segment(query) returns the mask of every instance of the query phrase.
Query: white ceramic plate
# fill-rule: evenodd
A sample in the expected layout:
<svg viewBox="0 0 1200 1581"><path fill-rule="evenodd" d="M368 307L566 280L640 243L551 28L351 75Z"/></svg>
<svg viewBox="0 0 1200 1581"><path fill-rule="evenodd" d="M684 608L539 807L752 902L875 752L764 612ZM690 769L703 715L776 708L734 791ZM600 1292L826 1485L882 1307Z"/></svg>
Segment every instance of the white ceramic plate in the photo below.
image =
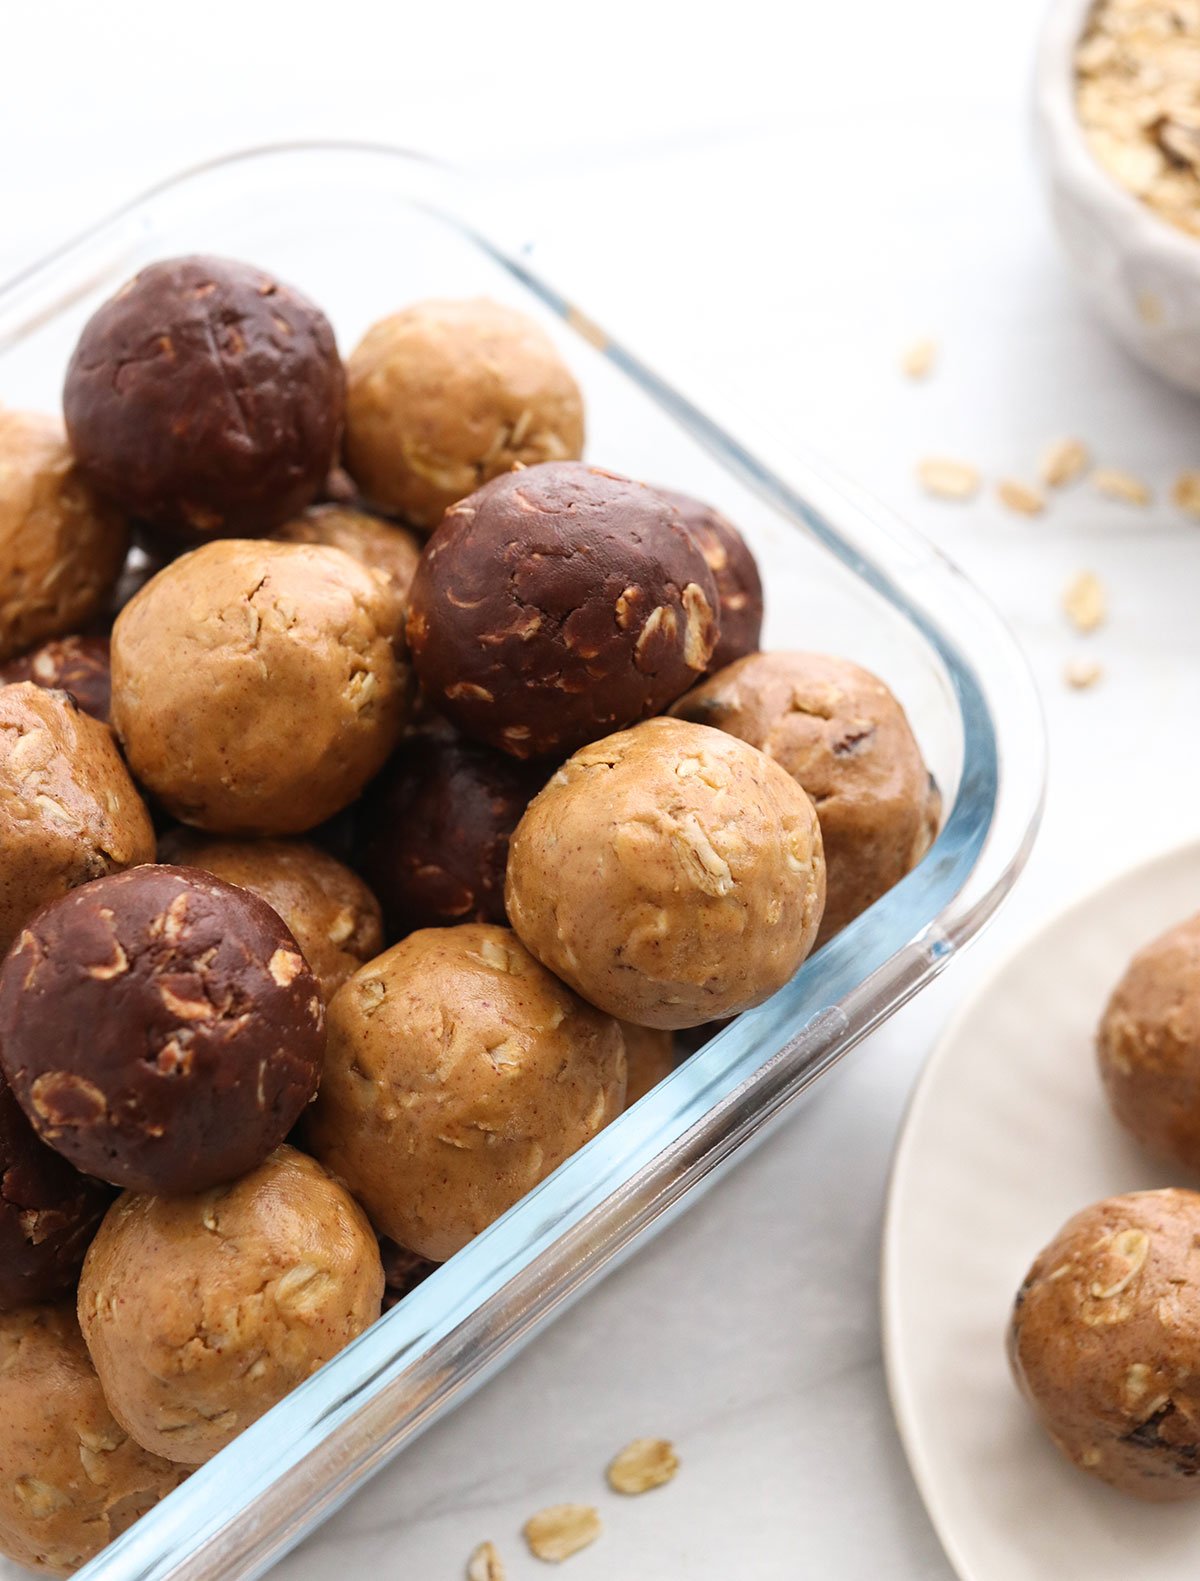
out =
<svg viewBox="0 0 1200 1581"><path fill-rule="evenodd" d="M1095 1066L1092 1038L1108 994L1135 949L1200 908L1200 845L1192 845L1134 870L1062 913L1001 966L958 1015L938 1046L914 1095L894 1164L884 1239L883 1314L886 1360L894 1410L916 1482L951 1561L964 1581L1195 1581L1200 1571L1200 1504L1146 1506L1093 1481L1061 1459L1014 1390L1003 1345L1012 1297L1034 1256L1068 1217L1095 1199L1133 1189L1196 1184L1147 1159L1108 1113Z"/></svg>

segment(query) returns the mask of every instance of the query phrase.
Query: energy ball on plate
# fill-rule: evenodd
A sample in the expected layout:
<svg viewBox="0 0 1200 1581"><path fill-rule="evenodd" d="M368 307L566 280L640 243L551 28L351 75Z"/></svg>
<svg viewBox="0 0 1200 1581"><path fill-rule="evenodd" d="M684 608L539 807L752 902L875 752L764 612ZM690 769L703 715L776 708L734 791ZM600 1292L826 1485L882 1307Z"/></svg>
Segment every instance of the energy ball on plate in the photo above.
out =
<svg viewBox="0 0 1200 1581"><path fill-rule="evenodd" d="M627 1108L648 1093L676 1067L675 1035L668 1030L637 1026L623 1021L621 1027L625 1044L628 1071L626 1101Z"/></svg>
<svg viewBox="0 0 1200 1581"><path fill-rule="evenodd" d="M324 1045L324 1012L316 982L280 917L259 897L195 869L150 864L73 891L31 919L0 969L0 1062L19 1102L41 1137L78 1168L112 1184L168 1194L202 1190L252 1169L285 1137L316 1088Z"/></svg>
<svg viewBox="0 0 1200 1581"><path fill-rule="evenodd" d="M709 662L708 673L714 673L759 648L764 610L764 595L757 563L743 536L731 522L711 506L670 489L657 490L679 511L685 526L701 550L714 577L719 603L719 637Z"/></svg>
<svg viewBox="0 0 1200 1581"><path fill-rule="evenodd" d="M720 728L760 749L787 771L811 797L819 814L827 868L827 900L817 945L823 944L904 877L928 851L937 833L941 801L902 706L879 678L849 661L825 655L789 652L751 654L703 682L671 709L677 717Z"/></svg>
<svg viewBox="0 0 1200 1581"><path fill-rule="evenodd" d="M154 860L155 844L152 822L107 728L85 714L70 696L26 682L0 687L0 954L6 951L26 921L41 906L81 884L128 867Z"/></svg>
<svg viewBox="0 0 1200 1581"><path fill-rule="evenodd" d="M379 902L356 874L318 846L302 840L227 841L179 828L160 841L160 857L165 861L198 868L256 894L277 912L292 934L319 984L325 1003L357 968L377 955L384 946Z"/></svg>
<svg viewBox="0 0 1200 1581"><path fill-rule="evenodd" d="M396 604L394 622L396 631L402 630L404 609L423 546L415 534L402 526L348 505L324 504L313 507L279 527L272 535L278 541L327 545L342 550L368 568L382 573L390 582Z"/></svg>
<svg viewBox="0 0 1200 1581"><path fill-rule="evenodd" d="M0 1552L32 1570L66 1577L89 1561L185 1479L185 1469L143 1449L114 1421L84 1342L72 1303L52 1306L29 1306L0 1317Z"/></svg>
<svg viewBox="0 0 1200 1581"><path fill-rule="evenodd" d="M463 730L519 758L564 754L608 732L666 708L705 672L718 636L717 592L712 573L674 506L648 487L577 462L534 467L496 479L449 511L426 548L410 594L408 635L417 674L431 702Z"/></svg>
<svg viewBox="0 0 1200 1581"><path fill-rule="evenodd" d="M571 757L530 805L512 837L505 894L511 924L531 953L593 1004L636 1025L678 1030L730 1015L760 1002L789 980L813 947L824 903L825 871L817 816L805 792L775 762L731 735L675 719L659 718L595 743Z"/></svg>
<svg viewBox="0 0 1200 1581"><path fill-rule="evenodd" d="M1075 1465L1122 1491L1156 1502L1200 1497L1200 1281L1196 1249L1200 1242L1200 1193L1171 1189L1120 1195L1092 1205L1071 1219L1039 1255L1017 1294L1009 1335L1009 1354L1017 1383L1061 1453Z"/></svg>
<svg viewBox="0 0 1200 1581"><path fill-rule="evenodd" d="M384 1281L377 1240L361 1210L344 1189L308 1156L282 1145L252 1172L225 1188L173 1199L126 1193L112 1206L88 1252L79 1288L79 1321L114 1417L145 1448L185 1466L204 1463L366 1329L380 1316Z"/></svg>
<svg viewBox="0 0 1200 1581"><path fill-rule="evenodd" d="M1101 1075L1110 1105L1121 1124L1153 1152L1193 1171L1200 1171L1200 915L1174 927L1136 954L1111 996L1099 1028L1097 1047Z"/></svg>
<svg viewBox="0 0 1200 1581"><path fill-rule="evenodd" d="M535 961L507 928L471 924L414 933L349 979L329 1008L329 1044L320 1092L306 1123L311 1149L363 1204L379 1231L412 1252L440 1263L452 1256L620 1113L625 1100L626 1062L621 1030L614 1020L584 1003Z"/></svg>
<svg viewBox="0 0 1200 1581"><path fill-rule="evenodd" d="M106 724L109 717L111 693L109 642L107 637L74 635L50 640L28 653L0 666L0 685L27 681L47 689L69 692L84 712Z"/></svg>
<svg viewBox="0 0 1200 1581"><path fill-rule="evenodd" d="M128 527L116 510L95 496L81 476L59 422L48 416L0 410L0 662L48 639L77 629L101 611L119 576L128 546Z"/></svg>
<svg viewBox="0 0 1200 1581"><path fill-rule="evenodd" d="M512 309L484 299L422 301L373 325L347 361L345 464L368 499L426 529L436 526L446 508L513 466L579 458L584 442L583 406L579 388L550 340L534 322Z"/></svg>
<svg viewBox="0 0 1200 1581"><path fill-rule="evenodd" d="M86 1249L113 1195L109 1188L82 1175L37 1137L4 1079L0 1075L0 1311L62 1297L74 1289Z"/></svg>
<svg viewBox="0 0 1200 1581"><path fill-rule="evenodd" d="M367 876L383 904L390 935L400 937L421 928L468 922L505 923L504 880L510 837L531 798L544 784L548 771L540 765L523 764L478 742L419 732L405 739L359 805L356 823L356 866Z"/></svg>
<svg viewBox="0 0 1200 1581"><path fill-rule="evenodd" d="M113 692L112 721L136 776L178 820L212 831L244 835L300 833L323 821L352 801L383 764L401 734L408 707L408 668L393 646L395 602L387 581L334 547L223 539L172 562L146 585L117 618L112 641Z"/></svg>
<svg viewBox="0 0 1200 1581"><path fill-rule="evenodd" d="M68 433L81 470L96 488L141 522L187 543L218 535L265 533L313 501L334 460L343 415L344 377L331 327L322 312L292 288L246 264L211 257L191 256L154 263L131 280L88 320L69 364L62 401Z"/></svg>

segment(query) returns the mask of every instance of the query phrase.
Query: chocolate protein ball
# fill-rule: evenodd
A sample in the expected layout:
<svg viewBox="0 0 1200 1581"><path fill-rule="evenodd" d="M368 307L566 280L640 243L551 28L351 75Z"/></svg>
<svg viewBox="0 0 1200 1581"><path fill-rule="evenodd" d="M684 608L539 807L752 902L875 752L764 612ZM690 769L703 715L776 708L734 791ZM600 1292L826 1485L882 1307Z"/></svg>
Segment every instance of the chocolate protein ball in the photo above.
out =
<svg viewBox="0 0 1200 1581"><path fill-rule="evenodd" d="M285 542L322 544L343 550L367 568L380 572L388 579L395 599L394 626L400 632L409 590L422 550L422 542L409 530L358 508L335 504L322 504L285 523L274 532L273 538Z"/></svg>
<svg viewBox="0 0 1200 1581"><path fill-rule="evenodd" d="M0 953L5 952L25 922L43 904L88 881L154 859L155 845L152 822L107 728L85 714L70 696L26 682L0 686Z"/></svg>
<svg viewBox="0 0 1200 1581"><path fill-rule="evenodd" d="M1122 1125L1154 1153L1193 1171L1200 1171L1200 915L1175 926L1135 955L1108 1002L1099 1028L1097 1048L1101 1075L1111 1108Z"/></svg>
<svg viewBox="0 0 1200 1581"><path fill-rule="evenodd" d="M0 969L0 1062L15 1094L40 1136L79 1169L117 1185L167 1194L198 1191L251 1170L285 1137L316 1088L324 1044L324 1013L317 984L281 918L257 896L195 869L150 864L73 891L31 919Z"/></svg>
<svg viewBox="0 0 1200 1581"><path fill-rule="evenodd" d="M665 489L657 489L678 510L686 528L702 552L715 580L719 609L719 637L707 667L710 675L760 647L764 600L760 575L753 555L738 529L716 509L687 495Z"/></svg>
<svg viewBox="0 0 1200 1581"><path fill-rule="evenodd" d="M0 662L41 642L80 628L102 609L120 573L128 545L128 529L119 512L97 497L81 476L58 421L47 416L0 409Z"/></svg>
<svg viewBox="0 0 1200 1581"><path fill-rule="evenodd" d="M310 1158L284 1145L243 1178L223 1188L171 1199L125 1192L110 1209L87 1255L79 1289L79 1321L114 1417L143 1447L183 1465L199 1465L217 1452L368 1327L380 1315L384 1282L378 1246L368 1221L348 1193Z"/></svg>
<svg viewBox="0 0 1200 1581"><path fill-rule="evenodd" d="M584 1003L535 961L507 928L469 924L414 933L352 977L329 1006L329 1043L320 1092L306 1120L310 1149L356 1195L380 1232L412 1252L438 1262L448 1259L614 1118L623 1109L627 1064L620 1028L612 1019Z"/></svg>
<svg viewBox="0 0 1200 1581"><path fill-rule="evenodd" d="M717 593L711 572L673 505L645 486L579 463L558 463L501 476L451 509L429 542L411 589L407 632L417 673L431 703L465 731L521 759L567 752L601 735L666 708L706 670L717 638Z"/></svg>
<svg viewBox="0 0 1200 1581"><path fill-rule="evenodd" d="M627 1079L626 1108L630 1106L648 1093L676 1067L675 1035L668 1030L637 1026L623 1021L621 1027L627 1056Z"/></svg>
<svg viewBox="0 0 1200 1581"><path fill-rule="evenodd" d="M83 711L102 722L108 722L111 693L109 642L106 637L74 635L50 640L28 653L0 666L0 685L27 681L44 688L69 692Z"/></svg>
<svg viewBox="0 0 1200 1581"><path fill-rule="evenodd" d="M350 975L384 948L379 902L355 873L315 844L298 840L235 841L209 837L182 828L165 835L158 850L162 860L203 870L255 894L271 906L287 926L317 980L326 1003Z"/></svg>
<svg viewBox="0 0 1200 1581"><path fill-rule="evenodd" d="M583 404L577 385L549 339L535 323L518 312L488 300L436 301L420 302L373 325L347 361L345 465L369 500L426 529L435 527L446 508L513 466L579 458L584 442Z"/></svg>
<svg viewBox="0 0 1200 1581"><path fill-rule="evenodd" d="M1119 1195L1092 1205L1071 1219L1037 1258L1017 1294L1009 1335L1009 1354L1017 1383L1059 1450L1073 1464L1124 1492L1157 1502L1200 1497L1200 1285L1196 1249L1200 1242L1200 1195L1179 1189Z"/></svg>
<svg viewBox="0 0 1200 1581"><path fill-rule="evenodd" d="M439 1266L385 1238L380 1241L380 1250L385 1280L385 1290L383 1300L383 1310L388 1311L428 1277Z"/></svg>
<svg viewBox="0 0 1200 1581"><path fill-rule="evenodd" d="M0 1317L0 1552L33 1571L66 1577L85 1564L177 1486L187 1474L183 1468L144 1450L114 1421L82 1337L72 1303L50 1306L28 1306Z"/></svg>
<svg viewBox="0 0 1200 1581"><path fill-rule="evenodd" d="M194 255L158 262L141 271L95 313L84 329L67 370L63 401L67 430L81 470L96 489L141 522L188 543L220 534L262 534L306 506L318 494L334 458L343 415L344 377L331 327L323 314L298 292L247 264Z"/></svg>
<svg viewBox="0 0 1200 1581"><path fill-rule="evenodd" d="M570 758L529 806L511 840L505 899L511 924L531 953L593 1004L635 1025L680 1029L736 1013L766 998L790 979L812 948L823 911L825 872L817 815L804 791L771 759L730 735L684 721L661 717L595 743Z"/></svg>
<svg viewBox="0 0 1200 1581"><path fill-rule="evenodd" d="M820 819L827 869L827 899L818 945L825 942L904 877L928 851L937 833L941 801L902 706L879 678L845 659L810 653L769 652L750 655L703 682L671 709L675 716L721 729L762 750L788 772L812 798Z"/></svg>
<svg viewBox="0 0 1200 1581"><path fill-rule="evenodd" d="M417 929L466 922L505 923L504 878L510 836L530 800L545 782L548 770L542 765L521 763L478 742L421 732L407 737L358 805L356 823L356 865L369 880L383 904L390 935L398 938Z"/></svg>
<svg viewBox="0 0 1200 1581"><path fill-rule="evenodd" d="M395 602L387 581L333 547L224 539L181 557L153 578L119 615L112 638L113 693L112 721L136 776L181 821L216 832L248 835L301 833L351 802L382 765L399 737L408 709L408 668L393 646Z"/></svg>
<svg viewBox="0 0 1200 1581"><path fill-rule="evenodd" d="M113 1195L109 1187L79 1174L68 1162L38 1139L6 1082L0 1076L0 1311L61 1297L73 1291L86 1249Z"/></svg>

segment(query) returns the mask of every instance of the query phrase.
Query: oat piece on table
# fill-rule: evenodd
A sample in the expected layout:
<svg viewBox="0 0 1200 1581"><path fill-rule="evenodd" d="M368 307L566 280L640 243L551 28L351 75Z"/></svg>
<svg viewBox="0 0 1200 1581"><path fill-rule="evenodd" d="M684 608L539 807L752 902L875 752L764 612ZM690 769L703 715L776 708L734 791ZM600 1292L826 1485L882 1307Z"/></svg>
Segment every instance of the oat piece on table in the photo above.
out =
<svg viewBox="0 0 1200 1581"><path fill-rule="evenodd" d="M606 1474L609 1485L616 1492L627 1495L636 1495L664 1485L673 1479L678 1469L679 1462L672 1443L666 1439L640 1438L632 1441L610 1462Z"/></svg>
<svg viewBox="0 0 1200 1581"><path fill-rule="evenodd" d="M1009 510L1024 516L1035 516L1041 514L1046 506L1044 496L1037 490L1019 480L1003 479L997 484L997 495L1001 503Z"/></svg>
<svg viewBox="0 0 1200 1581"><path fill-rule="evenodd" d="M561 1562L591 1544L600 1536L602 1528L598 1511L593 1506L569 1503L547 1507L529 1518L523 1529L527 1544L535 1557L547 1562Z"/></svg>
<svg viewBox="0 0 1200 1581"><path fill-rule="evenodd" d="M1094 631L1102 625L1107 617L1107 597L1103 585L1093 572L1086 571L1078 574L1068 585L1063 594L1063 608L1067 617L1077 630L1086 633Z"/></svg>
<svg viewBox="0 0 1200 1581"><path fill-rule="evenodd" d="M1041 480L1047 487L1060 488L1073 482L1083 475L1090 462L1090 454L1083 442L1074 438L1063 438L1050 445L1043 454L1039 470Z"/></svg>
<svg viewBox="0 0 1200 1581"><path fill-rule="evenodd" d="M1141 479L1126 471L1115 468L1098 468L1092 475L1092 482L1099 492L1111 499L1136 506L1145 506L1151 503L1152 491Z"/></svg>
<svg viewBox="0 0 1200 1581"><path fill-rule="evenodd" d="M921 461L917 468L918 481L924 490L935 497L951 500L964 501L974 497L979 489L981 480L979 470L972 465L950 458L931 457Z"/></svg>
<svg viewBox="0 0 1200 1581"><path fill-rule="evenodd" d="M506 1571L495 1545L490 1541L485 1541L477 1546L469 1559L466 1572L467 1581L506 1581Z"/></svg>

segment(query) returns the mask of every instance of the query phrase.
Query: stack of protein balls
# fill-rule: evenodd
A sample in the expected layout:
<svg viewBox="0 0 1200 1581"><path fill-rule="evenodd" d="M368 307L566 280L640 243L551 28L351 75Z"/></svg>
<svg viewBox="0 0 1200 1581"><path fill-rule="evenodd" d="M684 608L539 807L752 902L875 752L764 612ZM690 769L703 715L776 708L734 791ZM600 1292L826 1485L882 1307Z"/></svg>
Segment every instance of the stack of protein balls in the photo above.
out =
<svg viewBox="0 0 1200 1581"><path fill-rule="evenodd" d="M294 289L248 265L195 256L145 268L86 325L65 377L64 420L0 410L0 878L0 1548L27 1563L68 1573L380 1316L381 1308L464 1245L672 1068L672 1033L736 1014L784 985L811 950L908 872L935 836L939 802L902 709L881 681L840 658L758 651L763 596L755 561L735 527L706 505L584 463L582 396L549 339L521 314L487 301L424 301L374 325L343 367L328 320Z"/></svg>

